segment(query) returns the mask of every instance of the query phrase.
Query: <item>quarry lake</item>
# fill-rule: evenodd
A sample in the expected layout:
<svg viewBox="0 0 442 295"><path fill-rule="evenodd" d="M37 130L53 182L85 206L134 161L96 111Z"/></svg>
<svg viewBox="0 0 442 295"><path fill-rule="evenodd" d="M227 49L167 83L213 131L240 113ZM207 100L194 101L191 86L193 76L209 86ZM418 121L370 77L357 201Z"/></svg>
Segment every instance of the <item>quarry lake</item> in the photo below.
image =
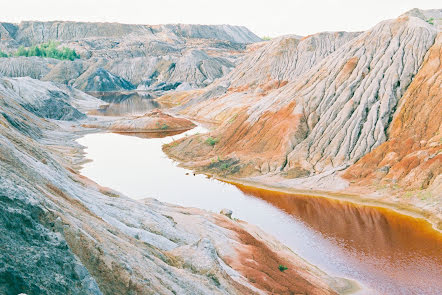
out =
<svg viewBox="0 0 442 295"><path fill-rule="evenodd" d="M442 288L442 234L433 230L428 222L400 214L388 209L357 205L342 201L270 191L246 186L229 184L203 175L194 175L191 171L178 166L178 163L168 158L162 151L162 145L180 137L205 131L201 126L190 131L177 135L155 138L155 134L139 134L132 136L110 133L89 134L79 139L79 143L86 147L87 158L93 160L83 165L81 173L102 185L121 192L134 199L155 198L161 201L189 207L195 207L217 212L224 208L232 209L234 217L258 226L278 239L300 256L330 274L355 280L363 287L357 294L438 294Z"/></svg>

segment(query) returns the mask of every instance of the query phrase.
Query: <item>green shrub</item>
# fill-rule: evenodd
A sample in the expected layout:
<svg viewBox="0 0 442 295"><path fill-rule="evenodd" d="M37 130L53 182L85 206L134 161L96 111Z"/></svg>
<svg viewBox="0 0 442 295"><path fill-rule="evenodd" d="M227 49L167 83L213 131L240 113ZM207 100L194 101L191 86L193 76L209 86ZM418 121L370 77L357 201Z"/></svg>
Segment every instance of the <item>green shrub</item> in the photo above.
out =
<svg viewBox="0 0 442 295"><path fill-rule="evenodd" d="M161 130L165 130L169 129L169 126L165 123L161 124L158 122L157 121L156 126L157 128Z"/></svg>
<svg viewBox="0 0 442 295"><path fill-rule="evenodd" d="M207 166L206 165L207 169L214 170L222 171L225 174L234 174L238 172L239 172L240 168L239 161L238 159L231 158L222 160L218 155L218 160L212 159L211 163Z"/></svg>
<svg viewBox="0 0 442 295"><path fill-rule="evenodd" d="M164 123L164 124L161 125L160 129L162 130L166 130L170 127L168 125Z"/></svg>
<svg viewBox="0 0 442 295"><path fill-rule="evenodd" d="M430 19L426 20L426 22L432 25L434 25L434 18L428 18Z"/></svg>
<svg viewBox="0 0 442 295"><path fill-rule="evenodd" d="M213 146L220 141L219 140L219 139L211 137L208 137L205 142L211 146Z"/></svg>
<svg viewBox="0 0 442 295"><path fill-rule="evenodd" d="M223 163L220 165L220 169L222 170L226 170L230 168L232 164L230 163L229 163L225 162L227 163Z"/></svg>
<svg viewBox="0 0 442 295"><path fill-rule="evenodd" d="M3 52L3 51L0 50L0 58L9 57L9 55L8 54Z"/></svg>
<svg viewBox="0 0 442 295"><path fill-rule="evenodd" d="M262 40L267 41L271 40L271 37L267 36L263 36L262 39Z"/></svg>
<svg viewBox="0 0 442 295"><path fill-rule="evenodd" d="M287 267L283 265L279 265L278 268L281 272L283 272L288 269Z"/></svg>
<svg viewBox="0 0 442 295"><path fill-rule="evenodd" d="M24 46L20 46L15 53L10 55L17 56L21 56L30 57L32 56L45 57L63 60L74 60L80 58L80 55L76 53L76 51L72 49L66 47L62 47L61 49L57 48L58 43L53 41L49 41L48 43L44 43L39 45L35 45L31 47L25 48ZM0 53L0 57L8 57L6 56L2 56Z"/></svg>
<svg viewBox="0 0 442 295"><path fill-rule="evenodd" d="M220 286L220 284L219 280L216 276L215 274L210 273L206 276L208 277L214 282L216 286Z"/></svg>

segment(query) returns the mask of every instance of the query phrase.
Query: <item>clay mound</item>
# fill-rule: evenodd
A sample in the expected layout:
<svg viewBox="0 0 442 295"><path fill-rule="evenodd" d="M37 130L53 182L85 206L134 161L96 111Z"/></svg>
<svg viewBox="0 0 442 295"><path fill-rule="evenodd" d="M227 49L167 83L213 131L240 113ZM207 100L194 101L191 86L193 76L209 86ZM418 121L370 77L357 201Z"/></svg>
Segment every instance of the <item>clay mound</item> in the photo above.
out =
<svg viewBox="0 0 442 295"><path fill-rule="evenodd" d="M196 125L187 119L174 117L164 113L161 110L155 109L141 116L138 116L127 118L118 119L114 121L102 122L99 123L85 124L84 127L93 128L101 128L120 133L129 132L133 133L138 132L171 132L188 130L194 128Z"/></svg>
<svg viewBox="0 0 442 295"><path fill-rule="evenodd" d="M75 83L76 88L83 89L86 91L100 91L98 92L107 91L119 91L132 90L136 87L128 81L107 71L102 68L98 68L98 69L89 75L85 81Z"/></svg>

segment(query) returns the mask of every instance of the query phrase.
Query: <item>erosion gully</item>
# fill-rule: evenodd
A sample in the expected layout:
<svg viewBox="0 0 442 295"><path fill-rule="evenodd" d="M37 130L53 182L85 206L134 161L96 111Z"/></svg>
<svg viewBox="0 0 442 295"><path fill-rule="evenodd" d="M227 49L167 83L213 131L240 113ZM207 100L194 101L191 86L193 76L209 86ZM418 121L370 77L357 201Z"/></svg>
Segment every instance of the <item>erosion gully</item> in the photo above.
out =
<svg viewBox="0 0 442 295"><path fill-rule="evenodd" d="M189 207L196 207L216 212L224 208L233 209L234 217L256 225L274 236L300 256L330 274L351 279L357 281L362 288L356 294L439 294L442 290L442 235L431 227L425 220L403 215L389 209L359 205L339 200L285 193L226 183L200 174L194 175L192 171L178 166L178 163L168 158L162 151L162 145L184 136L205 132L205 128L198 127L178 135L170 135L160 138L160 134L140 134L133 136L111 133L101 133L89 134L79 139L79 143L86 147L87 158L92 160L83 166L81 173L102 185L117 190L134 199L155 198L161 201Z"/></svg>

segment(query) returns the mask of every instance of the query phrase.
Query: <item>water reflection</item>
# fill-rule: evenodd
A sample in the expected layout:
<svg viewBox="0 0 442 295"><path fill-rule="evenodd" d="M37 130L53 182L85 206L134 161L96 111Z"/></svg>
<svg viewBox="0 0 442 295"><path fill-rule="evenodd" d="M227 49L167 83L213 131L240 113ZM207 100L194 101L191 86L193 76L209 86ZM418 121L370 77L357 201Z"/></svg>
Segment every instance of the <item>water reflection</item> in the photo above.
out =
<svg viewBox="0 0 442 295"><path fill-rule="evenodd" d="M120 103L127 100L135 98L148 99L152 99L156 97L153 93L149 92L141 92L135 91L125 92L118 91L114 92L89 92L87 93L109 103Z"/></svg>
<svg viewBox="0 0 442 295"><path fill-rule="evenodd" d="M140 138L148 139L157 138L162 138L169 137L183 133L183 130L179 130L177 131L171 131L151 132L113 132L116 134L124 135L128 136L132 136Z"/></svg>
<svg viewBox="0 0 442 295"><path fill-rule="evenodd" d="M374 282L387 281L394 288L406 290L406 294L438 294L442 289L442 236L434 231L429 223L422 220L407 217L387 209L355 205L347 202L271 191L240 185L236 185L243 193L261 199L286 212L315 230L342 250L351 262L359 265Z"/></svg>
<svg viewBox="0 0 442 295"><path fill-rule="evenodd" d="M178 135L146 139L115 134L89 134L78 141L87 147L87 157L94 160L84 165L82 174L96 181L100 184L120 191L133 198L154 197L162 201L186 206L197 207L216 212L224 208L232 209L235 217L245 220L260 227L277 238L306 260L335 275L354 279L366 285L370 290L365 294L438 294L442 287L441 235L433 231L428 223L401 215L386 209L353 205L346 202L274 192L239 185L235 186L201 175L194 176L189 170L179 167L161 151L162 145L180 137L204 131L200 126L190 131Z"/></svg>
<svg viewBox="0 0 442 295"><path fill-rule="evenodd" d="M154 98L150 93L138 92L123 93L121 92L98 92L96 93L91 93L96 97L109 103L109 104L103 106L95 112L92 113L96 115L111 116L139 115L143 115L147 112L151 110L156 108L160 108L160 105Z"/></svg>

